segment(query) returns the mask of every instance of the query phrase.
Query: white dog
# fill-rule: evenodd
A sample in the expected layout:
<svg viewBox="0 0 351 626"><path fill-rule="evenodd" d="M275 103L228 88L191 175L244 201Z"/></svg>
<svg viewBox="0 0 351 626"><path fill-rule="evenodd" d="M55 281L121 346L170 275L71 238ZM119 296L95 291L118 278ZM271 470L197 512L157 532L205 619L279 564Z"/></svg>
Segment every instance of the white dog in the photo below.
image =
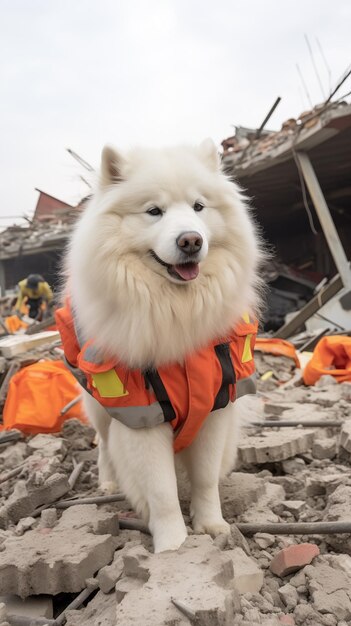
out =
<svg viewBox="0 0 351 626"><path fill-rule="evenodd" d="M173 445L174 433L170 423L157 417L156 423L149 423L149 405L139 421L140 407L131 407L129 375L142 377L144 372L165 371L174 364L183 371L188 358L211 345L212 352L217 339L227 336L246 311L253 313L257 308L257 269L261 254L254 228L241 192L221 171L216 147L211 140L205 140L200 146L151 150L139 149L123 155L108 147L103 150L100 180L96 192L76 225L67 257L68 282L67 287L75 330L74 340L69 339L66 357L74 366L89 372L84 402L87 415L99 433L99 478L103 488L117 482L135 509L148 524L153 537L155 552L179 548L187 534L178 499ZM219 478L232 469L235 458L240 402L228 402L225 407L213 411L203 422L194 440L177 455L185 465L191 484L191 512L194 531L216 534L229 532L229 526L222 516L218 488ZM106 385L106 375L119 391L113 392L129 405L127 423L119 409L106 411L113 403ZM87 346L78 359L72 354L73 346L78 352L85 341ZM151 378L151 389L146 385L144 394L156 392L155 380ZM96 400L97 389L105 399L105 406ZM114 366L123 367L125 381ZM207 389L203 386L197 397L206 396ZM100 365L107 359L110 363L108 368ZM164 404L153 400L152 407Z"/></svg>

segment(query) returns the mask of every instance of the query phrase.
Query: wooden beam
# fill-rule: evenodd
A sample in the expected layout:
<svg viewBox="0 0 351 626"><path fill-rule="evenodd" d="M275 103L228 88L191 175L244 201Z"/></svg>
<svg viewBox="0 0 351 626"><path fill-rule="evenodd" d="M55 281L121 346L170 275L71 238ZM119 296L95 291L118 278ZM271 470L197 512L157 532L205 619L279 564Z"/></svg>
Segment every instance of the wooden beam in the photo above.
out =
<svg viewBox="0 0 351 626"><path fill-rule="evenodd" d="M288 322L275 332L274 337L285 339L296 333L311 316L315 313L334 296L342 289L343 285L340 277L338 274L324 287Z"/></svg>
<svg viewBox="0 0 351 626"><path fill-rule="evenodd" d="M344 286L351 289L351 272L349 264L327 204L314 169L307 153L298 151L296 156L316 211L332 256Z"/></svg>

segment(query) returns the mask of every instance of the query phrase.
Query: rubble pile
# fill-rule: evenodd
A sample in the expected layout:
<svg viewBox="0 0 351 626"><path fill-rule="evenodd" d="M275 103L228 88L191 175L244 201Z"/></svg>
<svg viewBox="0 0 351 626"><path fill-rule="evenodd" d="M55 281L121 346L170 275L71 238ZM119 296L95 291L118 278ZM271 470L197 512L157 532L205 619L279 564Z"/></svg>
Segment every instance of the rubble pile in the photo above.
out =
<svg viewBox="0 0 351 626"><path fill-rule="evenodd" d="M57 214L42 216L40 220L36 219L29 221L28 226L14 225L7 228L0 233L0 257L8 258L17 254L25 254L26 250L40 250L44 246L61 240L65 240L72 230L72 225L77 218L77 207L72 207L62 210Z"/></svg>
<svg viewBox="0 0 351 626"><path fill-rule="evenodd" d="M264 130L259 136L256 129L247 129L240 127L236 127L236 134L222 141L223 153L224 160L230 158L234 164L244 168L254 160L262 159L275 153L281 146L285 148L287 142L296 140L299 135L305 133L307 135L309 130L317 126L322 118L328 116L330 111L348 105L344 100L340 102L331 102L326 105L325 103L316 105L312 110L305 111L296 119L291 117L283 123L280 131L270 131Z"/></svg>
<svg viewBox="0 0 351 626"><path fill-rule="evenodd" d="M106 496L99 493L97 478L97 451L94 430L76 419L66 421L59 435L46 434L24 437L17 433L12 441L0 442L0 625L28 625L108 626L136 624L145 626L197 624L201 625L268 626L344 626L351 623L351 534L309 532L298 533L296 523L351 522L351 383L337 384L331 376L324 377L313 387L306 387L294 379L277 385L287 366L285 357L274 357L275 382L273 386L262 380L259 404L262 424L245 428L240 440L237 469L221 482L220 491L224 516L231 525L231 534L214 538L192 534L189 512L189 487L183 478L178 492L190 535L179 551L153 555L151 537L146 533L122 494ZM321 421L339 420L341 426L307 427L304 423L317 417ZM279 427L279 420L295 422L303 417L304 426ZM276 420L277 426L265 427L264 420ZM286 524L296 529L285 535Z"/></svg>

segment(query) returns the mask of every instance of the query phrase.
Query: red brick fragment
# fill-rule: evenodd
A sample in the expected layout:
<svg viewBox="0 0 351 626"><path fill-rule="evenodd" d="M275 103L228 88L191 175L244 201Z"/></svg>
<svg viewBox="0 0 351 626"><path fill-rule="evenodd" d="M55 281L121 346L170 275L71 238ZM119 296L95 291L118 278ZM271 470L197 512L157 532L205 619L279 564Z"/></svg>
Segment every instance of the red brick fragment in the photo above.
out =
<svg viewBox="0 0 351 626"><path fill-rule="evenodd" d="M310 564L314 557L318 556L320 553L318 546L314 544L304 543L302 544L292 545L281 550L275 555L270 564L270 570L279 577L283 577L298 570L307 565Z"/></svg>
<svg viewBox="0 0 351 626"><path fill-rule="evenodd" d="M295 620L294 619L292 615L281 615L279 619L280 623L284 626L296 626Z"/></svg>

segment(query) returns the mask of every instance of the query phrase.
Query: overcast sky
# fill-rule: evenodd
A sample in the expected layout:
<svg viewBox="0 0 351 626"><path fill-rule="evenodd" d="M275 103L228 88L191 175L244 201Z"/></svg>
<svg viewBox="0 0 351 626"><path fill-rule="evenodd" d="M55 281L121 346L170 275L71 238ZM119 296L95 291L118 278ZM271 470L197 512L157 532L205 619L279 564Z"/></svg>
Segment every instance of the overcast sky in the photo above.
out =
<svg viewBox="0 0 351 626"><path fill-rule="evenodd" d="M283 121L309 108L296 68L299 63L314 104L323 100L303 34L309 37L325 90L328 91L328 73L316 41L320 42L331 70L333 86L351 60L350 28L351 20L351 0L17 0L0 0L0 162L0 216L30 214L35 207L37 196L35 186L74 205L89 190L79 178L86 173L64 149L70 147L94 165L98 165L102 146L108 142L122 148L137 144L156 145L179 142L199 142L209 135L218 143L233 132L233 125L258 127L278 94L282 101L270 121L269 128L278 129ZM351 88L347 82L344 92Z"/></svg>

